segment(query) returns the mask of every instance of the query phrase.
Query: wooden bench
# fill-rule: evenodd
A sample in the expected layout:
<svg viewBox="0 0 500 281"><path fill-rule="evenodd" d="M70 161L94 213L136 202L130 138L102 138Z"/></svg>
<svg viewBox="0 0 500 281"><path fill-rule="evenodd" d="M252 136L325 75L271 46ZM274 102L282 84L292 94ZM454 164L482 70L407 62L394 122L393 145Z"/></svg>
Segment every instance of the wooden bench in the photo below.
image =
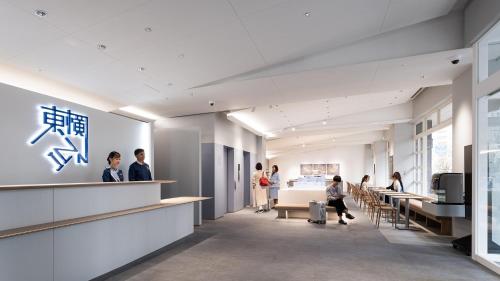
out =
<svg viewBox="0 0 500 281"><path fill-rule="evenodd" d="M279 204L274 206L278 213L278 218L286 218L284 219L293 218L302 218L306 219L309 218L309 208L308 204ZM336 207L326 206L327 220L334 219L338 219L336 212Z"/></svg>
<svg viewBox="0 0 500 281"><path fill-rule="evenodd" d="M417 200L410 200L410 216L416 223L422 223L426 227L432 231L438 234L443 235L452 235L452 217L439 217L424 211L422 208L422 202ZM404 201L401 201L402 212L404 212L404 208L406 208L406 205ZM434 231L437 229L439 231Z"/></svg>

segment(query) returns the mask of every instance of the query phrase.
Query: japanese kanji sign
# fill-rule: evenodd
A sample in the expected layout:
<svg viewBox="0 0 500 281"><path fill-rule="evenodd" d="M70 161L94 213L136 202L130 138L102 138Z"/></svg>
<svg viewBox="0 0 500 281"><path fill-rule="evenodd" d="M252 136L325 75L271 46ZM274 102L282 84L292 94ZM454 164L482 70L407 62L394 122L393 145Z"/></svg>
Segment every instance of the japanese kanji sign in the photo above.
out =
<svg viewBox="0 0 500 281"><path fill-rule="evenodd" d="M34 145L49 134L56 135L61 140L61 144L52 146L46 156L48 160L54 164L56 173L60 171L73 159L76 164L88 164L88 128L89 120L87 116L75 113L68 109L61 110L55 106L40 106L41 128L34 138L29 141L30 144Z"/></svg>

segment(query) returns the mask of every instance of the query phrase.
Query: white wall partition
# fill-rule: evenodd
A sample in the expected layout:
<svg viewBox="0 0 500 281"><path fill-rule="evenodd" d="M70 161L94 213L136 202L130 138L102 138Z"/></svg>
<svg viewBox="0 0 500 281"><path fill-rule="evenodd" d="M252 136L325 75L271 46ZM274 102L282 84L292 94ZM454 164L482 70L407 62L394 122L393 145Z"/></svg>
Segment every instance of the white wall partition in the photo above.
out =
<svg viewBox="0 0 500 281"><path fill-rule="evenodd" d="M287 180L300 178L300 164L323 164L336 163L340 164L340 174L344 181L359 182L368 169L368 172L373 164L373 159L371 153L366 153L367 147L366 145L339 145L328 149L314 150L306 152L285 154L279 157L270 159L270 166L277 164L280 171L281 188L285 188ZM368 163L368 167L364 166Z"/></svg>
<svg viewBox="0 0 500 281"><path fill-rule="evenodd" d="M102 172L107 164L106 159L109 152L115 150L121 153L122 167L126 179L129 164L135 161L133 150L140 147L145 149L147 161L151 160L151 124L71 103L4 84L0 84L0 95L2 99L0 106L0 126L2 133L0 144L4 161L0 161L0 184L29 184L83 182L92 182L101 181ZM41 106L55 106L61 110L68 110L88 117L88 164L82 165L75 164L76 154L65 151L61 152L65 158L73 157L59 172L55 172L55 162L48 155L56 148L69 146L64 137L57 133L50 131L35 144L29 142L49 126L43 123ZM71 140L83 155L84 148L80 138L75 138L72 131ZM57 129L68 129L60 119ZM65 114L60 113L62 119Z"/></svg>
<svg viewBox="0 0 500 281"><path fill-rule="evenodd" d="M375 178L374 185L380 187L389 186L389 177L390 177L388 169L388 141L377 141L372 145L373 149L374 156L375 170Z"/></svg>

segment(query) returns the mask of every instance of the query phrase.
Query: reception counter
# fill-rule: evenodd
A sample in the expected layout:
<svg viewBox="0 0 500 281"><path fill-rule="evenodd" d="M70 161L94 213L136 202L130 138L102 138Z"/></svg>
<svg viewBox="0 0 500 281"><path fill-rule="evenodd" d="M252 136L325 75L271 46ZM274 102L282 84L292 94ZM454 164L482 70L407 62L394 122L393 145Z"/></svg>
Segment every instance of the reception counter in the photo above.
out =
<svg viewBox="0 0 500 281"><path fill-rule="evenodd" d="M194 230L194 203L207 199L202 197L180 197L161 200L161 185L176 182L168 180L164 181L105 183L82 183L27 185L12 185L0 186L0 280L17 281L42 280L89 280L114 270L191 234Z"/></svg>

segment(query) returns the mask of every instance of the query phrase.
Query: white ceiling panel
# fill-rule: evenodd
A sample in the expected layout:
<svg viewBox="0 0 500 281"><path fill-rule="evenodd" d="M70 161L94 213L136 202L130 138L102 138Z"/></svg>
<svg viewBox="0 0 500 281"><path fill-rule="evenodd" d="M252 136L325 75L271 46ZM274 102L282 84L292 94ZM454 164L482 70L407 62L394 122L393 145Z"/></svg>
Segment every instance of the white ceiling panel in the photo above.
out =
<svg viewBox="0 0 500 281"><path fill-rule="evenodd" d="M10 0L11 3L32 14L37 8L48 12L49 14L43 19L52 25L57 27L69 33L72 33L82 29L110 19L127 11L135 8L149 1L150 0Z"/></svg>
<svg viewBox="0 0 500 281"><path fill-rule="evenodd" d="M448 14L452 10L457 0L417 0L419 1L411 0L395 0L390 3L381 31L383 32L414 24L435 18Z"/></svg>
<svg viewBox="0 0 500 281"><path fill-rule="evenodd" d="M35 72L40 71L47 75L51 75L63 81L67 77L72 75L85 73L96 67L110 63L114 60L96 48L85 43L70 37L67 37L62 39L45 44L29 53L10 59L9 63L14 64L22 68Z"/></svg>
<svg viewBox="0 0 500 281"><path fill-rule="evenodd" d="M291 0L250 0L252 1L244 0L229 0L229 1L238 15L240 17L244 18L256 13L263 12L271 8L276 8L284 4L288 4Z"/></svg>
<svg viewBox="0 0 500 281"><path fill-rule="evenodd" d="M0 60L3 60L33 49L47 42L61 38L66 35L63 31L50 25L32 13L29 13L21 10L6 2L0 2L0 36L1 40L0 49Z"/></svg>
<svg viewBox="0 0 500 281"><path fill-rule="evenodd" d="M378 1L366 0L340 1L324 0L322 1L290 1L288 5L279 5L243 19L245 25L264 56L269 63L278 62L305 55L338 45L345 44L377 33L382 23L389 0L383 0ZM304 16L306 12L310 12L310 16Z"/></svg>
<svg viewBox="0 0 500 281"><path fill-rule="evenodd" d="M186 37L183 41L169 44L163 43L151 45L127 58L123 61L135 67L141 65L145 67L150 75L160 78L169 80L176 84L186 82L185 89L193 87L216 80L228 77L238 73L245 72L264 65L264 63L257 51L253 46L244 29L238 24L225 25L224 33L212 30L205 32L201 32L199 35Z"/></svg>
<svg viewBox="0 0 500 281"><path fill-rule="evenodd" d="M226 1L220 0L207 1L191 0L152 0L134 9L126 12L112 19L77 33L76 37L93 44L103 42L109 46L108 54L123 59L151 44L158 44L162 46L175 45L192 37L198 37L208 33L224 33L225 25L239 22L231 7ZM150 27L153 31L145 32L145 27Z"/></svg>
<svg viewBox="0 0 500 281"><path fill-rule="evenodd" d="M374 78L372 88L385 89L399 87L406 87L413 85L416 87L426 87L440 85L450 84L454 78L455 78L470 66L472 58L472 54L471 49L461 49L425 55L392 60L381 62ZM462 57L461 63L457 65L451 64L451 58L459 55Z"/></svg>

